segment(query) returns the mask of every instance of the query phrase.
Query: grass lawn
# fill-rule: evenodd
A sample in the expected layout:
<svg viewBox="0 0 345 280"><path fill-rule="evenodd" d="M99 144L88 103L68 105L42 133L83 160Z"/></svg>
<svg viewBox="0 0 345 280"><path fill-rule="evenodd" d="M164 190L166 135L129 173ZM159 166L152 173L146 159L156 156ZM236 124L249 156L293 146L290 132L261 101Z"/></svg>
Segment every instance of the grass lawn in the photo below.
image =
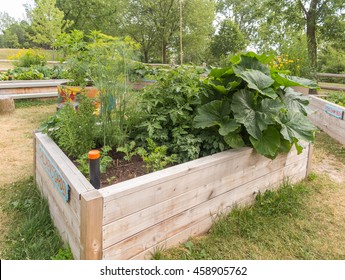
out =
<svg viewBox="0 0 345 280"><path fill-rule="evenodd" d="M9 57L14 55L19 51L23 49L16 49L4 48L0 48L0 60L5 60L10 59ZM48 50L40 49L40 53L44 54L45 58L50 61L53 60L53 52L52 50ZM59 54L56 50L55 53L55 60L58 60Z"/></svg>
<svg viewBox="0 0 345 280"><path fill-rule="evenodd" d="M209 233L204 236L193 238L181 245L167 250L160 248L151 256L155 259L345 259L345 178L343 171L345 167L345 147L334 141L323 133L317 133L313 159L313 172L308 179L295 185L286 182L279 191L265 193L258 196L255 205L242 208L235 208L230 214L218 217ZM10 162L0 162L0 167L7 175L7 180L0 184L0 200L1 228L0 232L1 250L0 255L1 259L72 259L70 250L64 246L50 218L47 203L35 186L32 176L32 159L29 155L33 152L30 147L33 127L38 127L40 122L49 114L55 110L54 105L29 101L16 105L16 111L12 116L0 117L9 126L4 128L5 135L1 141L6 150L10 151L22 147L29 146L28 150L20 150L17 154L22 165L21 170L17 167L8 168L16 159L12 158ZM15 138L9 138L15 133Z"/></svg>

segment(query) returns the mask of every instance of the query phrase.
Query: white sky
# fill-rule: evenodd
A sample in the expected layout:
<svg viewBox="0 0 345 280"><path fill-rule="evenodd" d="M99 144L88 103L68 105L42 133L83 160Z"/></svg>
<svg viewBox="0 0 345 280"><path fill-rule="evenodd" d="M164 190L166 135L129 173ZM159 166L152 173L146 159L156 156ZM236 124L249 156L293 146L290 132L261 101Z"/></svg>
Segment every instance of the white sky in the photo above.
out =
<svg viewBox="0 0 345 280"><path fill-rule="evenodd" d="M23 4L30 3L28 4L33 5L34 1L35 0L0 0L0 11L3 12L7 12L9 15L17 20L20 20L25 18L25 10Z"/></svg>

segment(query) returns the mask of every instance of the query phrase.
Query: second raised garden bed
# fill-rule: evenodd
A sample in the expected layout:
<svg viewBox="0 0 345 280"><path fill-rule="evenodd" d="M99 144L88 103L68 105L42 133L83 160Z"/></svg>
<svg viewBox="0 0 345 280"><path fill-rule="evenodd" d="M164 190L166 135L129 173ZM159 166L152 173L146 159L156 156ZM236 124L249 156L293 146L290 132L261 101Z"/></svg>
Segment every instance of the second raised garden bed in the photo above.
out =
<svg viewBox="0 0 345 280"><path fill-rule="evenodd" d="M310 95L310 102L309 106L315 113L308 115L313 124L320 128L330 136L338 141L344 145L345 145L345 107L336 104L328 101L320 96L314 96Z"/></svg>

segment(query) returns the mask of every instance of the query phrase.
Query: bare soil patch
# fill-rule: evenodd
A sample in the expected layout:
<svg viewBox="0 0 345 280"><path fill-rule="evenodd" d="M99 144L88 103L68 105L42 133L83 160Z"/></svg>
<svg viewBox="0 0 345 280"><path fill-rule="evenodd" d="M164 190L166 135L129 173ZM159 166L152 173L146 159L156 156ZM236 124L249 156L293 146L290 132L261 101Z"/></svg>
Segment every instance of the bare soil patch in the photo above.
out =
<svg viewBox="0 0 345 280"><path fill-rule="evenodd" d="M144 175L147 173L144 162L140 157L136 156L132 157L131 161L127 161L123 159L123 154L121 153L112 152L111 157L113 158L113 162L111 166L107 169L106 173L101 175L101 187L104 187L130 179Z"/></svg>

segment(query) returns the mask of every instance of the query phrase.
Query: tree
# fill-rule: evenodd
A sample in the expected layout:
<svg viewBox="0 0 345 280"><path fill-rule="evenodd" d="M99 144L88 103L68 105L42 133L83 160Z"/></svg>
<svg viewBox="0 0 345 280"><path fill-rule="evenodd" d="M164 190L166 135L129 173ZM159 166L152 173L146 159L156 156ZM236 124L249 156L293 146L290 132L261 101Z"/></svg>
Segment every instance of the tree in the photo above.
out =
<svg viewBox="0 0 345 280"><path fill-rule="evenodd" d="M156 46L159 39L157 33L157 29L154 20L154 15L152 7L152 1L146 1L130 0L126 9L121 19L120 27L124 35L128 35L132 37L136 42L140 44L144 62L149 62L151 50Z"/></svg>
<svg viewBox="0 0 345 280"><path fill-rule="evenodd" d="M267 42L266 38L272 47L276 47L273 41L279 44L279 41L289 39L288 36L293 34L292 30L296 31L305 30L307 41L308 55L312 69L316 72L317 62L317 41L324 36L328 36L332 33L323 32L330 21L337 26L344 19L345 3L343 0L283 0L279 1L273 0L254 1L248 0L217 0L219 11L223 14L231 14L235 16L240 13L240 27L249 30L248 34L251 40L258 42ZM251 34L259 34L257 38ZM240 10L243 7L250 8ZM333 40L336 37L332 35ZM251 10L256 12L249 12ZM243 13L245 14L242 18Z"/></svg>
<svg viewBox="0 0 345 280"><path fill-rule="evenodd" d="M141 44L144 59L147 63L151 54L156 50L161 54L161 63L168 63L168 52L177 56L179 48L180 13L179 0L130 0L120 26L123 34L128 34L137 42ZM185 48L184 52L188 60L192 60L201 52L206 48L207 39L213 29L212 24L214 17L214 2L206 0L190 0L188 1L183 1L183 39Z"/></svg>
<svg viewBox="0 0 345 280"><path fill-rule="evenodd" d="M220 25L219 33L214 36L211 45L211 52L216 58L220 58L222 55L226 55L231 53L235 53L241 50L244 50L246 46L246 41L243 35L239 29L238 25L231 20L228 19L221 22L221 27Z"/></svg>
<svg viewBox="0 0 345 280"><path fill-rule="evenodd" d="M185 1L185 5L183 8L183 53L185 62L200 63L206 61L206 53L208 50L214 30L213 24L215 17L215 5L214 1L202 0L195 0L191 1Z"/></svg>
<svg viewBox="0 0 345 280"><path fill-rule="evenodd" d="M31 32L33 33L28 35L32 40L34 42L41 46L52 48L56 39L68 26L70 22L63 19L64 13L57 8L56 7L56 0L36 0L36 7L30 11L29 17L31 18Z"/></svg>
<svg viewBox="0 0 345 280"><path fill-rule="evenodd" d="M64 19L74 23L68 28L69 30L76 29L81 30L85 33L88 33L92 30L97 30L109 35L119 35L119 31L118 27L122 17L124 9L127 5L127 0L56 0L56 4L59 9L64 12Z"/></svg>
<svg viewBox="0 0 345 280"><path fill-rule="evenodd" d="M15 23L15 19L10 16L7 12L1 12L0 10L0 32L2 32L3 33L8 27L14 23Z"/></svg>

